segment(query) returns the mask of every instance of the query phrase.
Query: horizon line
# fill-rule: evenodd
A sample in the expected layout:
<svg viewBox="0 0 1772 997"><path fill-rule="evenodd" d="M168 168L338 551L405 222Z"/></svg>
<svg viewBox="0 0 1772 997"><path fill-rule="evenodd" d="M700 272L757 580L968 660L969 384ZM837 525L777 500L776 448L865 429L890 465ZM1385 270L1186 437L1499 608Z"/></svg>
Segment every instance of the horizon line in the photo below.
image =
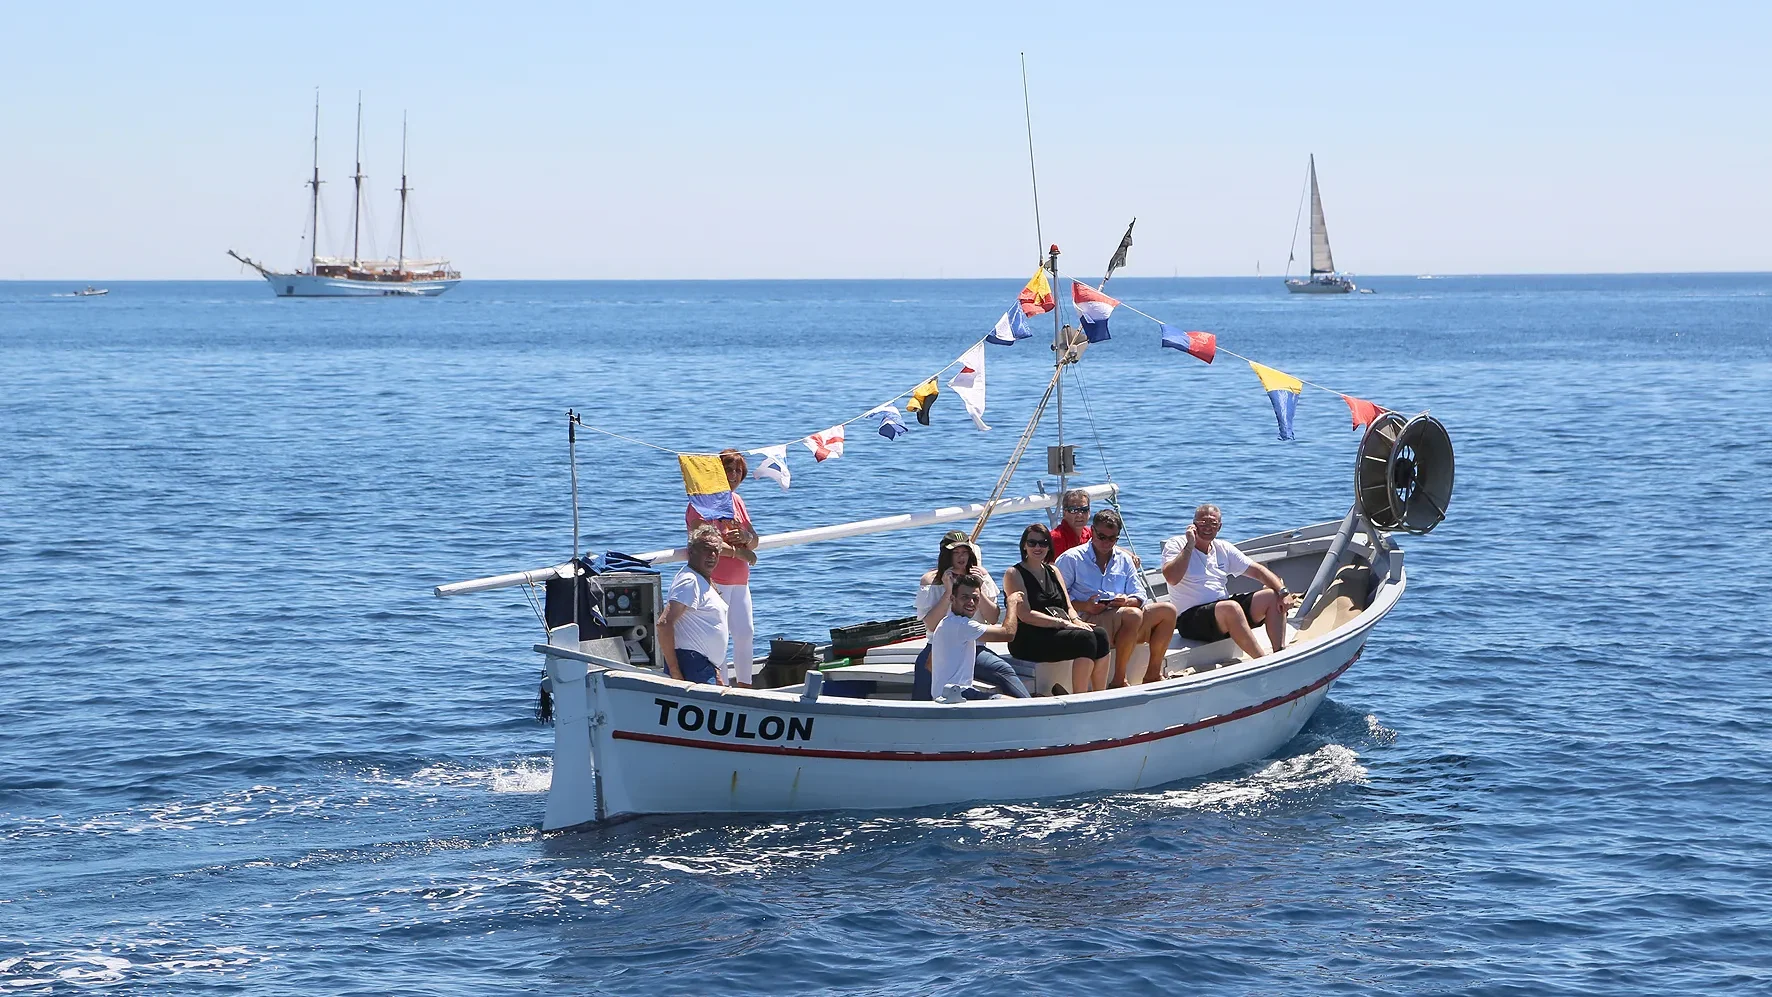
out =
<svg viewBox="0 0 1772 997"><path fill-rule="evenodd" d="M798 277L526 277L462 278L461 283L765 283L955 281L1020 281L1020 276L1002 275L965 277L917 276ZM1502 277L1681 276L1772 276L1772 269L1743 269L1739 270L1591 271L1538 271L1347 273L1352 277L1370 279L1471 278ZM57 277L0 278L0 284L91 283L99 281L114 283L252 283L265 278L244 275L225 277L159 277L155 278ZM1282 280L1301 275L1275 274L1195 274L1180 275L1119 275L1122 280Z"/></svg>

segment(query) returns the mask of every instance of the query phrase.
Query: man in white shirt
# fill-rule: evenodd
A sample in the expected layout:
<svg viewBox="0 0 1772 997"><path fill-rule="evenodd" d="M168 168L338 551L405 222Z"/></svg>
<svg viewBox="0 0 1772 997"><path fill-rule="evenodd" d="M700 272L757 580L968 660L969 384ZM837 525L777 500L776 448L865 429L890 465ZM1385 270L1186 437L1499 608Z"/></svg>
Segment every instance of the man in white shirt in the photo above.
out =
<svg viewBox="0 0 1772 997"><path fill-rule="evenodd" d="M670 588L665 611L659 619L657 636L659 650L672 679L698 683L723 684L716 662L723 662L726 654L728 606L712 582L711 575L725 547L720 531L711 524L703 524L691 531L685 567L675 577Z"/></svg>
<svg viewBox="0 0 1772 997"><path fill-rule="evenodd" d="M931 655L932 689L937 699L946 700L945 693L949 686L958 686L963 699L988 699L994 695L972 689L978 641L1007 641L1013 637L1018 627L1016 609L1017 601L1023 598L1020 593L1011 594L1004 624L990 627L974 618L980 601L981 581L976 574L952 578L948 613L929 636Z"/></svg>
<svg viewBox="0 0 1772 997"><path fill-rule="evenodd" d="M1162 572L1169 585L1169 596L1178 613L1177 632L1185 639L1211 643L1229 636L1251 659L1267 654L1256 640L1251 626L1264 624L1273 650L1277 652L1285 646L1285 614L1299 600L1272 571L1247 559L1234 545L1216 538L1223 521L1218 506L1204 503L1195 510L1194 521L1183 536L1173 537L1164 543ZM1265 587L1258 592L1228 596L1227 579L1244 574L1260 582Z"/></svg>

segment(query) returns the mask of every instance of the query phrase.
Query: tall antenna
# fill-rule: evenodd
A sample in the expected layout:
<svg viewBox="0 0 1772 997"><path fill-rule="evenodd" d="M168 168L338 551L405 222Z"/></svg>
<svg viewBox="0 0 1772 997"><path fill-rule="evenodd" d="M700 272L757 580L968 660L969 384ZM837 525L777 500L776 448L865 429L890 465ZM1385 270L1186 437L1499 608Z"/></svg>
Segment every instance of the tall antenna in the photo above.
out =
<svg viewBox="0 0 1772 997"><path fill-rule="evenodd" d="M361 195L362 182L364 178L361 168L361 149L362 127L361 112L362 108L361 91L359 91L357 106L356 147L356 170L353 175L354 185L353 226L353 247L352 266L357 266L359 262L359 238Z"/></svg>
<svg viewBox="0 0 1772 997"><path fill-rule="evenodd" d="M1054 333L1053 348L1056 357L1053 387L1056 412L1058 443L1056 450L1056 466L1061 497L1066 484L1068 463L1063 434L1062 370L1068 352L1058 300L1059 275L1057 265L1059 250L1056 245L1046 246L1040 220L1038 187L1031 123L1031 104L1028 87L1025 52L1021 52L1021 61L1024 95L1024 116L1026 124L1037 239L1039 248L1038 265L1048 271L1050 288L1053 297ZM1049 472L1054 466L1054 455L1049 452Z"/></svg>
<svg viewBox="0 0 1772 997"><path fill-rule="evenodd" d="M1024 116L1026 123L1033 197L1037 244L1037 259L1044 260L1045 244L1040 219L1037 173L1035 167L1034 146L1031 129L1031 104L1029 100L1025 52L1020 54L1024 93Z"/></svg>
<svg viewBox="0 0 1772 997"><path fill-rule="evenodd" d="M396 273L404 272L404 240L407 199L409 191L406 169L407 147L407 134L406 115L403 110L402 123L402 145L400 201L399 242L399 261L397 265Z"/></svg>
<svg viewBox="0 0 1772 997"><path fill-rule="evenodd" d="M317 275L318 255L318 206L319 188L322 183L318 168L318 147L320 104L320 90L316 87L313 146L313 170L312 179L306 184L312 188L311 208L310 263L310 272Z"/></svg>

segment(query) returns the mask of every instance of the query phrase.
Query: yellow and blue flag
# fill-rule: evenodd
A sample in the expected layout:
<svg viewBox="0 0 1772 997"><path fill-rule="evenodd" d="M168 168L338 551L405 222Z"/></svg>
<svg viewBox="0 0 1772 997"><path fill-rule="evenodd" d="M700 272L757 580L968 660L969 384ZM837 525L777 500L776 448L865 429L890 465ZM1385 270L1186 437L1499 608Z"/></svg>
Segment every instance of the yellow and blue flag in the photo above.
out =
<svg viewBox="0 0 1772 997"><path fill-rule="evenodd" d="M1293 424L1297 401L1302 391L1302 382L1292 375L1251 361L1250 365L1260 380L1272 403L1278 424L1279 440L1295 440Z"/></svg>
<svg viewBox="0 0 1772 997"><path fill-rule="evenodd" d="M724 466L718 456L713 454L679 454L680 467L690 505L703 520L730 520L735 518L733 497Z"/></svg>

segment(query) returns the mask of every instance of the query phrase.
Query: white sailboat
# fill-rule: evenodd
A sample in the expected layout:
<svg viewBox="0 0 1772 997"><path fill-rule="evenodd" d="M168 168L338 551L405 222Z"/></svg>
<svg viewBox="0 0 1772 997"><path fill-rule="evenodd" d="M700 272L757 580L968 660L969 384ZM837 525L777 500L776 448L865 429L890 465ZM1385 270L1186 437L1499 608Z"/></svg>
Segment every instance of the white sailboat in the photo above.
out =
<svg viewBox="0 0 1772 997"><path fill-rule="evenodd" d="M1443 427L1426 414L1408 420L1386 411L1368 429L1356 458L1354 504L1345 517L1247 540L1237 547L1303 594L1281 651L1251 658L1228 639L1207 644L1174 637L1152 677L1124 688L1052 696L1056 668L1068 677L1070 662L1036 666L1033 698L954 702L912 702L912 663L926 642L920 637L869 648L861 664L830 660L794 684L769 689L694 684L669 677L656 643L663 579L655 572L608 570L595 574L578 554L576 466L574 461L574 558L566 563L438 586L438 597L520 586L545 587L546 642L532 646L546 660L544 685L553 703L553 771L542 828L554 830L635 814L903 808L1149 788L1267 757L1299 732L1406 589L1403 553L1390 534L1429 531L1443 518L1452 490L1452 449ZM1001 497L1047 406L1040 400L991 498L979 503L764 536L758 552L973 519L975 537L993 514L1001 520L1052 507L1065 490L1071 465L1059 411L1059 445L1047 454L1058 488L1018 498ZM1054 310L1056 366L1047 399L1084 352ZM1168 588L1160 570L1149 570L1140 583L1150 599L1165 598ZM682 562L688 552L680 547L637 555L654 566ZM1084 489L1099 501L1111 502L1117 488L1109 483ZM1149 652L1140 647L1127 671L1142 675ZM1045 265L1054 286L1060 280L1055 246ZM569 453L578 422L569 412Z"/></svg>
<svg viewBox="0 0 1772 997"><path fill-rule="evenodd" d="M1349 277L1336 271L1329 242L1314 162L1313 153L1309 161L1310 235L1311 257L1309 278L1288 278L1285 283L1289 293L1342 294L1356 290L1356 285ZM1294 259L1289 254L1289 263Z"/></svg>
<svg viewBox="0 0 1772 997"><path fill-rule="evenodd" d="M318 162L319 122L319 100L316 94L312 178L304 184L311 188L309 268L285 272L274 270L230 249L227 254L263 275L278 297L426 297L440 295L461 281L461 274L445 259L408 259L404 253L408 197L411 191L406 172L406 126L403 118L398 255L393 259L367 260L360 256L363 175L361 158L362 106L359 97L357 123L357 144L352 227L352 253L350 258L319 256L319 195L322 182Z"/></svg>

